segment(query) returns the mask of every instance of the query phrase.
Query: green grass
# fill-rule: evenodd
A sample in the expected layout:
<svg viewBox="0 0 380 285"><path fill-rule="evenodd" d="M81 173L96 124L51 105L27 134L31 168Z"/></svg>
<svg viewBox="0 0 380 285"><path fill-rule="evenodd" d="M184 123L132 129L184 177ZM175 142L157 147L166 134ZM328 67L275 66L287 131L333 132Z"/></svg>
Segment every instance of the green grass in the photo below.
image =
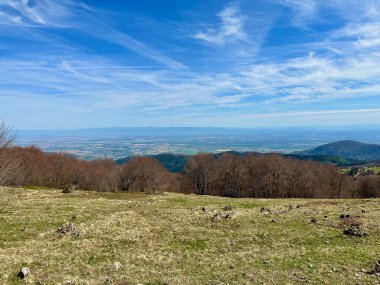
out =
<svg viewBox="0 0 380 285"><path fill-rule="evenodd" d="M80 191L64 195L61 190L0 188L0 284L64 284L68 281L78 284L297 284L380 284L380 278L360 271L371 271L380 256L380 200L372 199L366 200L241 199L175 194L152 196L141 194L115 193L99 193ZM338 216L342 213L349 213L363 223L363 227L369 236L360 238L342 236L343 225ZM80 236L67 235L61 236L57 233L57 227L73 222L82 231ZM229 205L239 214L230 219L212 220L215 213L224 214L222 208ZM15 277L22 266L29 267L33 275L22 281ZM121 269L116 272L109 268L116 261L121 262ZM260 213L260 207L271 208L271 214ZM318 218L318 225L310 222L312 217ZM206 214L201 211L202 207L206 207Z"/></svg>
<svg viewBox="0 0 380 285"><path fill-rule="evenodd" d="M367 172L371 172L375 175L380 175L380 166L366 166L368 165L360 167L359 166L359 170L357 174L355 175L356 177L362 175L362 174L366 174ZM344 174L348 174L350 172L351 168L341 168L341 172Z"/></svg>

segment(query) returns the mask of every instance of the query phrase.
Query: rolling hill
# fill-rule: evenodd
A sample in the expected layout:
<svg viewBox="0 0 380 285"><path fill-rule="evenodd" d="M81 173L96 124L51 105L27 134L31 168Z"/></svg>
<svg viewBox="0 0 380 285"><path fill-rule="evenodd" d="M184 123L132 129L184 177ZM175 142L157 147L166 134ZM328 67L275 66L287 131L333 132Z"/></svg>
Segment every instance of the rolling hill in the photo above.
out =
<svg viewBox="0 0 380 285"><path fill-rule="evenodd" d="M319 146L313 149L303 151L299 151L288 154L283 154L284 157L291 157L296 159L317 161L323 163L331 163L340 166L350 166L380 161L380 145L363 143L349 140L345 140ZM158 160L168 171L176 173L182 172L188 159L193 156L189 155L183 155L166 153L148 156ZM213 154L217 158L225 153L230 153L236 155L244 156L248 153L246 152L227 151ZM133 156L125 157L115 161L119 164L127 163Z"/></svg>
<svg viewBox="0 0 380 285"><path fill-rule="evenodd" d="M184 168L186 163L190 156L186 155L173 154L169 153L164 153L162 154L152 155L148 157L151 157L157 159L167 170L174 173L178 173L182 172ZM116 163L121 164L128 162L134 156L130 156L128 157L127 157L116 160Z"/></svg>
<svg viewBox="0 0 380 285"><path fill-rule="evenodd" d="M344 140L319 146L313 149L292 153L298 155L304 155L311 156L324 155L359 161L364 162L371 162L380 160L380 145L363 143L355 141L348 140Z"/></svg>

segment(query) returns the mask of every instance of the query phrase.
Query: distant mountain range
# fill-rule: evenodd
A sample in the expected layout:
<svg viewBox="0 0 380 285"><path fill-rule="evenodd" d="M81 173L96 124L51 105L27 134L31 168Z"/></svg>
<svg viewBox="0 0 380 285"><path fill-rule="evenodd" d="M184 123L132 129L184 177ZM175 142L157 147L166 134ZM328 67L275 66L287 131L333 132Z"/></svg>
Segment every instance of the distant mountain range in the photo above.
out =
<svg viewBox="0 0 380 285"><path fill-rule="evenodd" d="M380 161L380 145L363 143L349 140L345 140L319 146L309 150L299 151L289 154L284 154L285 157L290 157L303 160L311 160L326 163L332 163L341 166L347 166L358 165L376 161ZM155 155L148 156L156 159L167 169L171 172L177 173L182 172L188 159L192 157L191 155L183 155L167 153ZM243 156L249 152L241 152L229 151L227 152L222 152L214 154L215 158L225 153L230 153ZM117 163L122 164L126 162L134 156L130 156L128 157L116 160Z"/></svg>
<svg viewBox="0 0 380 285"><path fill-rule="evenodd" d="M319 155L323 155L342 158L352 160L367 162L380 161L380 145L363 143L349 140L345 140L323 145L312 149L303 151L295 152L292 154L301 155L312 156Z"/></svg>

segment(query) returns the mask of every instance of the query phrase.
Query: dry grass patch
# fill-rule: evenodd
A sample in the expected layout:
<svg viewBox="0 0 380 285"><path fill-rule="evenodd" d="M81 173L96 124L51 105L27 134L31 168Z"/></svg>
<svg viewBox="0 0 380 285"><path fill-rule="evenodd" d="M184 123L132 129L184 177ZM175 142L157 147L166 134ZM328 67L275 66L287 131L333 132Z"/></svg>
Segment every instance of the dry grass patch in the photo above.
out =
<svg viewBox="0 0 380 285"><path fill-rule="evenodd" d="M98 193L79 191L63 194L60 190L0 188L0 284L99 284L299 284L380 284L380 278L370 273L380 256L380 200L358 200L248 199L233 199L217 197L174 194L151 196L140 194L116 193ZM368 235L364 237L351 237L342 235L342 221L339 217L343 212L359 218ZM72 223L80 232L79 236L58 233L57 228ZM16 277L22 266L30 268L32 274L23 280ZM237 211L232 217L225 217L225 212ZM272 210L266 214L259 210L264 207ZM311 218L316 218L319 223L311 223ZM212 218L217 214L221 215L219 219Z"/></svg>

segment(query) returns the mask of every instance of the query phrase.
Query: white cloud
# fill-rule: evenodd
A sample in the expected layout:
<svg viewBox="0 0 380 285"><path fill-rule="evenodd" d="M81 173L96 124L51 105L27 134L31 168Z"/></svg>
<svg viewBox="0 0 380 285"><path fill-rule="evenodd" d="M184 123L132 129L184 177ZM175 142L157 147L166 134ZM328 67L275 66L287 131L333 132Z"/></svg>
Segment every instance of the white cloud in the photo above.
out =
<svg viewBox="0 0 380 285"><path fill-rule="evenodd" d="M318 14L318 7L319 9L318 3L314 0L281 0L277 2L282 5L287 7L292 10L294 14L293 21L294 24L299 26L303 26L308 22L315 20Z"/></svg>
<svg viewBox="0 0 380 285"><path fill-rule="evenodd" d="M200 32L192 36L197 39L205 41L213 44L222 45L229 41L238 40L242 40L246 39L246 34L244 30L244 21L245 17L241 15L238 8L234 6L230 6L221 11L218 15L221 19L221 23L218 29L209 29L205 32Z"/></svg>
<svg viewBox="0 0 380 285"><path fill-rule="evenodd" d="M58 1L54 0L0 0L0 9L4 9L1 12L0 23L2 24L28 26L45 26L66 27L69 23L69 21L65 21L72 15L70 9L75 8L75 3L67 0Z"/></svg>
<svg viewBox="0 0 380 285"><path fill-rule="evenodd" d="M368 109L365 101L358 110L335 110L304 112L285 112L290 109L302 109L307 104L311 105L315 102L334 102L332 109L349 98L362 98L380 95L380 23L372 18L361 23L349 21L345 27L330 34L318 43L304 44L299 52L314 51L294 58L278 56L273 52L258 63L251 61L253 56L246 56L247 62L237 69L218 73L212 70L196 72L185 68L180 62L161 54L147 45L109 26L89 12L90 17L78 17L77 10L66 12L62 10L61 17L70 17L72 28L88 33L92 36L117 44L138 54L162 64L151 69L142 69L122 65L106 59L100 59L70 48L70 52L61 52L65 45L55 54L26 55L17 59L2 57L0 61L0 83L4 86L18 86L17 91L3 90L0 95L1 100L17 97L26 102L48 102L71 111L95 113L121 111L127 113L163 113L176 112L185 115L194 113L198 110L204 113L205 119L213 119L210 110L214 110L217 115L214 120L227 121L225 110L236 115L237 120L276 118L280 122L288 117L318 118L322 116L348 118L369 113L374 119L379 109ZM213 44L222 45L234 40L246 40L247 36L244 30L244 18L235 7L228 7L218 14L222 21L220 28L196 34L196 38ZM21 11L12 15L8 10L0 11L1 23L7 21L13 25L61 25L60 21L49 17L50 12L34 8L33 15L26 16L28 8L12 5ZM290 7L299 15L299 23L317 15L318 9L314 1L284 0L286 5ZM251 109L256 111L256 116L244 118ZM294 52L295 46L283 45L280 50L290 49ZM11 0L0 0L2 7ZM275 114L268 112L275 108L279 111ZM42 29L29 29L36 33ZM20 5L26 5L24 0Z"/></svg>
<svg viewBox="0 0 380 285"><path fill-rule="evenodd" d="M367 48L376 47L380 46L380 21L378 22L354 23L352 23L334 33L334 39L343 39L356 41L356 48Z"/></svg>
<svg viewBox="0 0 380 285"><path fill-rule="evenodd" d="M101 11L94 10L79 1L65 0L0 0L0 26L5 25L7 30L11 26L16 29L17 27L26 28L32 28L36 27L41 28L68 28L76 30L80 32L89 34L94 37L116 44L153 61L174 69L185 69L186 67L180 62L162 54L158 51L150 47L143 42L117 30L111 26L107 25L102 19ZM22 32L27 36L35 35L39 30L33 30L34 34Z"/></svg>

